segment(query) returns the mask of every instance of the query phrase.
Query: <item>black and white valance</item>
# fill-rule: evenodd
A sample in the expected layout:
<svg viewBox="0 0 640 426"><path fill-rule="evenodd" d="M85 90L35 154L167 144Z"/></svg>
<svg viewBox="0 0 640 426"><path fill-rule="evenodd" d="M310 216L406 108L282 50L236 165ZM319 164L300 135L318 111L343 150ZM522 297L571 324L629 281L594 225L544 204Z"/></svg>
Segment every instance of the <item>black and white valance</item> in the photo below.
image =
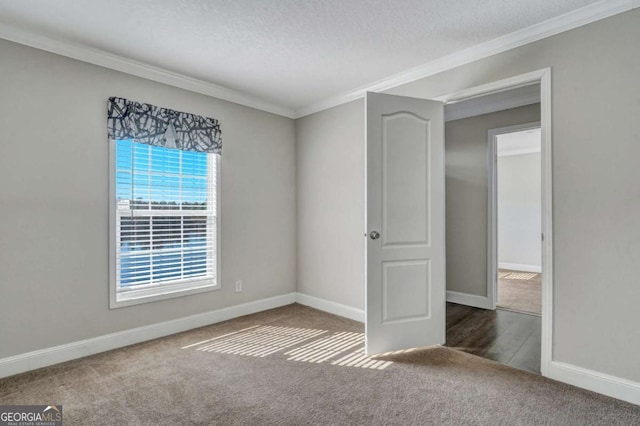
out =
<svg viewBox="0 0 640 426"><path fill-rule="evenodd" d="M108 108L108 134L110 139L115 140L129 139L145 144L183 150L221 154L222 149L221 130L218 120L210 118L154 106L149 104L131 101L123 98L110 97Z"/></svg>

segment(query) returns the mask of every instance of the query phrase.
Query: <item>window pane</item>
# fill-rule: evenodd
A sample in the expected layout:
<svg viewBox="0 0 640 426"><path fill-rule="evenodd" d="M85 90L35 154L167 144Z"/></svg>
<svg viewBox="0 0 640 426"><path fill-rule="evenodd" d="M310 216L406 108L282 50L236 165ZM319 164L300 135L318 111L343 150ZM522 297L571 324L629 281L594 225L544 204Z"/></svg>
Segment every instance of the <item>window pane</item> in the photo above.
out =
<svg viewBox="0 0 640 426"><path fill-rule="evenodd" d="M137 172L133 174L132 179L133 198L132 199L132 208L137 209L149 209L150 189L150 176L147 174L143 174Z"/></svg>
<svg viewBox="0 0 640 426"><path fill-rule="evenodd" d="M117 247L116 259L118 291L165 286L193 278L216 278L215 161L210 161L213 155L150 146L130 141L117 141L116 145L115 178L116 211L118 215L116 235ZM198 212L198 216L193 216L194 210Z"/></svg>
<svg viewBox="0 0 640 426"><path fill-rule="evenodd" d="M133 179L131 173L128 171L117 171L116 174L116 197L118 201L118 205L120 206L122 201L127 201L121 205L128 206L130 205L130 201L133 197Z"/></svg>
<svg viewBox="0 0 640 426"><path fill-rule="evenodd" d="M200 178L190 178L182 177L182 192L183 208L194 209L207 209L208 182L206 179Z"/></svg>
<svg viewBox="0 0 640 426"><path fill-rule="evenodd" d="M184 151L183 153L184 175L196 176L204 178L208 177L207 176L207 157L202 155L198 152Z"/></svg>
<svg viewBox="0 0 640 426"><path fill-rule="evenodd" d="M129 142L133 144L133 170L137 172L148 172L150 169L150 155L149 157L150 146L145 144Z"/></svg>
<svg viewBox="0 0 640 426"><path fill-rule="evenodd" d="M122 170L130 172L132 168L132 144L134 144L130 141L119 141L117 144L117 155L116 170Z"/></svg>
<svg viewBox="0 0 640 426"><path fill-rule="evenodd" d="M152 235L153 249L182 249L182 217L167 217L157 216L152 218L153 222Z"/></svg>
<svg viewBox="0 0 640 426"><path fill-rule="evenodd" d="M207 217L190 217L184 219L184 232L185 246L190 249L199 248L203 248L206 246L207 238Z"/></svg>
<svg viewBox="0 0 640 426"><path fill-rule="evenodd" d="M121 252L124 253L133 251L146 250L150 249L150 218L146 217L122 217L120 224L120 240Z"/></svg>
<svg viewBox="0 0 640 426"><path fill-rule="evenodd" d="M151 199L152 209L180 209L181 193L181 188L180 177L168 175L155 174L151 176ZM154 169L156 166L154 163Z"/></svg>
<svg viewBox="0 0 640 426"><path fill-rule="evenodd" d="M152 172L157 173L164 173L179 174L181 168L180 166L182 151L175 149L169 149L161 147L153 146L150 149L150 167Z"/></svg>

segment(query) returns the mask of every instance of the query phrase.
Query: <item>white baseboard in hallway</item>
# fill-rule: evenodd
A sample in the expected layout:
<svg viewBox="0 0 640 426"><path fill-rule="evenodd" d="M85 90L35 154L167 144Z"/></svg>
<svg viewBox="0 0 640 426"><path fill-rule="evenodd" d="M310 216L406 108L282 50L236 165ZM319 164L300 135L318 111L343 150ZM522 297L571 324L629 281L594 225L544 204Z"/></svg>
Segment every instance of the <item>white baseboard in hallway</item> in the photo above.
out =
<svg viewBox="0 0 640 426"><path fill-rule="evenodd" d="M336 315L348 318L360 322L365 322L365 310L360 309L334 302L301 293L296 293L296 302L303 305Z"/></svg>
<svg viewBox="0 0 640 426"><path fill-rule="evenodd" d="M291 304L296 302L296 293L287 294L268 298L172 320L131 329L96 337L0 359L0 378L6 377L79 358L158 338L250 314Z"/></svg>
<svg viewBox="0 0 640 426"><path fill-rule="evenodd" d="M539 265L532 265L524 264L508 263L500 262L498 265L499 269L503 269L510 270L526 272L538 273L542 273L542 267Z"/></svg>

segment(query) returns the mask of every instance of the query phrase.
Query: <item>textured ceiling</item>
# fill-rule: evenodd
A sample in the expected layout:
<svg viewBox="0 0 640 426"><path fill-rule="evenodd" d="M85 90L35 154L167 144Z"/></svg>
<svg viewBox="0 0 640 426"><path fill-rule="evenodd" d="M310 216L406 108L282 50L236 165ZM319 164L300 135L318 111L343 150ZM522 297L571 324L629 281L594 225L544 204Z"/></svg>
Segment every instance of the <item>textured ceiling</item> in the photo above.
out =
<svg viewBox="0 0 640 426"><path fill-rule="evenodd" d="M591 0L276 0L49 0L0 0L0 24L24 29L56 39L84 45L240 91L272 103L295 110L444 56L546 20L595 2Z"/></svg>

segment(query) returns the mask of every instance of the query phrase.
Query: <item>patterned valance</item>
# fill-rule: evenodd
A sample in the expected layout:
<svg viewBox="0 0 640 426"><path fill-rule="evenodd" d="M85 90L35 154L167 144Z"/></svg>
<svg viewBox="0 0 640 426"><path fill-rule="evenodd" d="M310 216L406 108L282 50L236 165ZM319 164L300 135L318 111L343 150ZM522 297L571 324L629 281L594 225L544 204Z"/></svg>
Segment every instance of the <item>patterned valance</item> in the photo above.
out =
<svg viewBox="0 0 640 426"><path fill-rule="evenodd" d="M220 123L215 119L158 107L144 103L140 103L117 97L110 97L108 108L108 134L110 139L115 140L129 139L149 145L192 151L204 152L221 154L222 146Z"/></svg>

